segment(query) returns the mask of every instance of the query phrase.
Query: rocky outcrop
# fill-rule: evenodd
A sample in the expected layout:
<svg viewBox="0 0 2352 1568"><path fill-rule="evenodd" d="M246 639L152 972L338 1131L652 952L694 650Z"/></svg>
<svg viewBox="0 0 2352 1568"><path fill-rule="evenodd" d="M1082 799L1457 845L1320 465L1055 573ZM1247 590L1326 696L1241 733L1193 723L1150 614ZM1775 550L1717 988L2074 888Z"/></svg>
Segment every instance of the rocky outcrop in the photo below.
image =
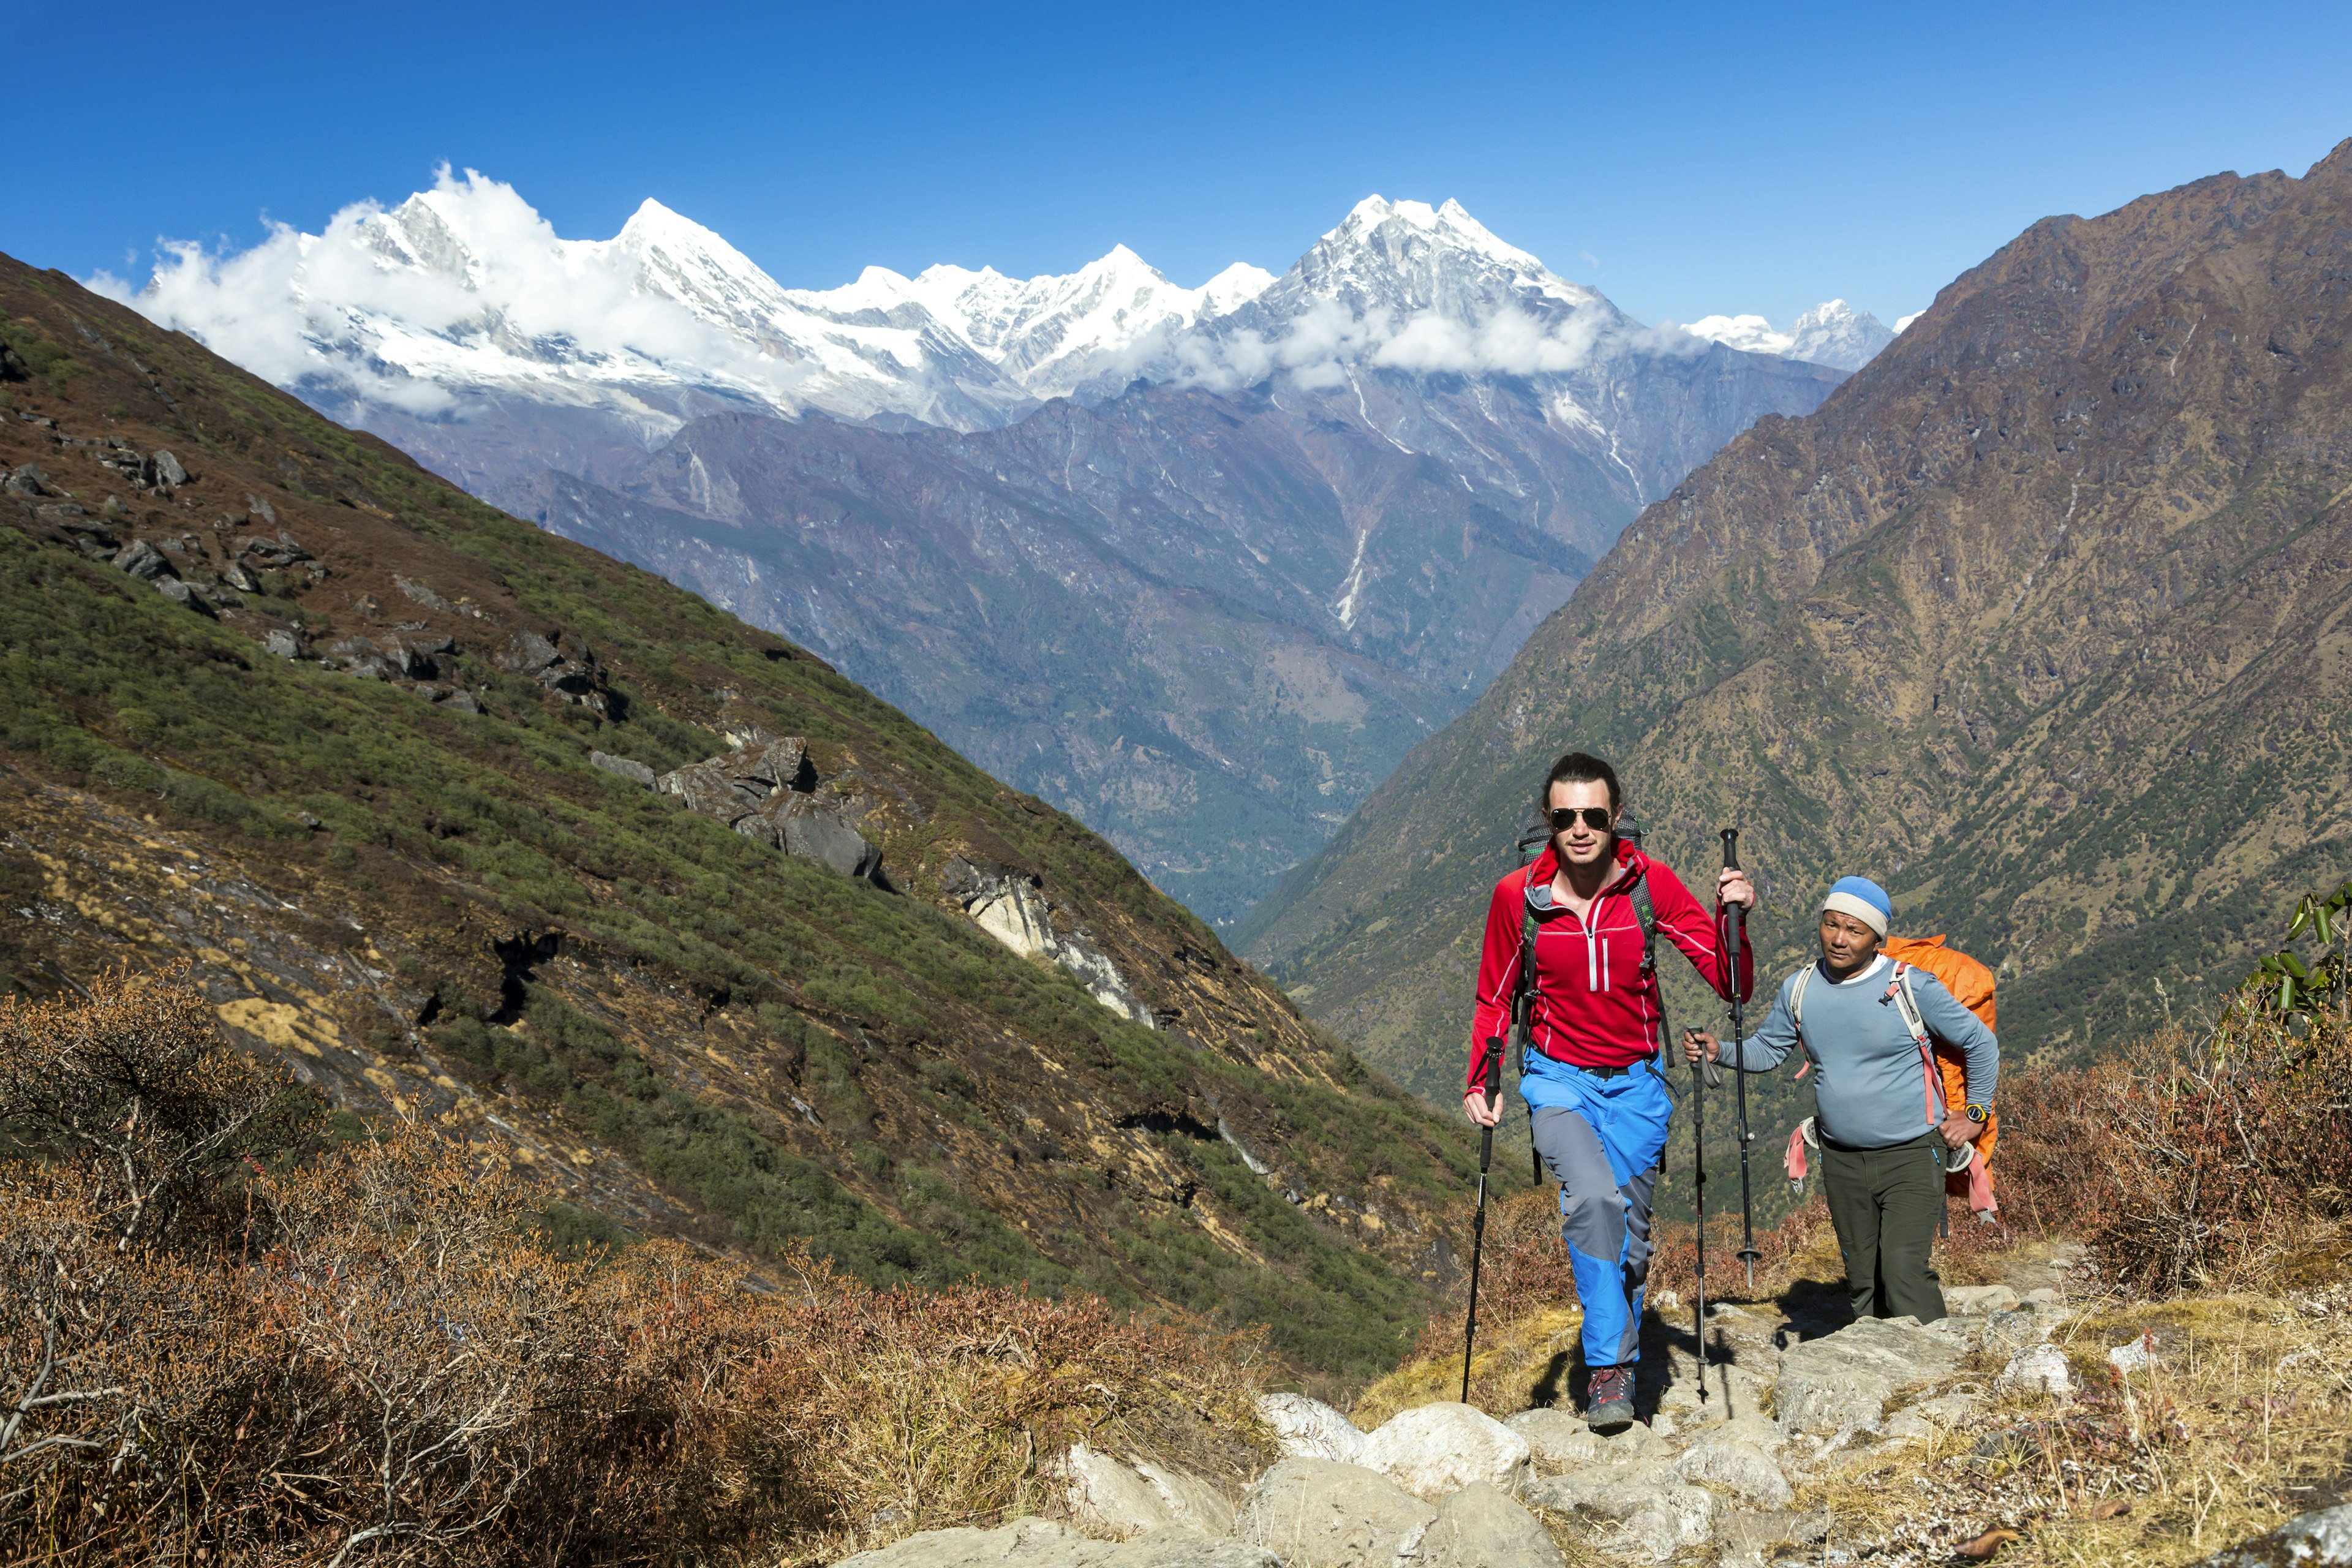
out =
<svg viewBox="0 0 2352 1568"><path fill-rule="evenodd" d="M1823 1338L1794 1345L1782 1354L1775 1399L1779 1418L1790 1432L1822 1434L1877 1422L1895 1395L1904 1389L1952 1373L1967 1352L1968 1343L1954 1335L1922 1327L1908 1318L1894 1320L1864 1319Z"/></svg>
<svg viewBox="0 0 2352 1568"><path fill-rule="evenodd" d="M1156 1531L1129 1542L1115 1543L1091 1539L1066 1524L1034 1518L1020 1520L993 1530L951 1529L919 1533L887 1547L842 1559L837 1568L1285 1568L1273 1552L1239 1541L1210 1538L1178 1527Z"/></svg>
<svg viewBox="0 0 2352 1568"><path fill-rule="evenodd" d="M1015 869L975 862L960 856L950 858L941 871L942 884L976 924L1003 944L1024 956L1050 959L1072 973L1097 1001L1120 1016L1147 1027L1156 1026L1155 1016L1109 956L1079 927L1057 929L1050 903L1044 895L1042 878Z"/></svg>
<svg viewBox="0 0 2352 1568"><path fill-rule="evenodd" d="M1079 1521L1122 1539L1175 1527L1218 1538L1231 1533L1235 1517L1234 1504L1209 1482L1186 1471L1145 1458L1125 1461L1080 1443L1066 1451L1057 1468L1073 1513Z"/></svg>
<svg viewBox="0 0 2352 1568"><path fill-rule="evenodd" d="M1282 1452L1288 1457L1360 1463L1367 1437L1345 1415L1327 1404L1297 1393L1263 1395L1258 1402L1259 1414L1275 1433Z"/></svg>
<svg viewBox="0 0 2352 1568"><path fill-rule="evenodd" d="M1245 1542L1270 1549L1287 1568L1392 1568L1398 1559L1408 1557L1437 1517L1437 1510L1376 1472L1353 1465L1307 1458L1286 1458L1276 1463L1250 1489L1242 1511L1239 1533Z"/></svg>
<svg viewBox="0 0 2352 1568"><path fill-rule="evenodd" d="M1439 1504L1438 1516L1421 1537L1414 1561L1423 1568L1565 1568L1565 1556L1538 1520L1509 1495L1481 1480L1451 1494Z"/></svg>
<svg viewBox="0 0 2352 1568"><path fill-rule="evenodd" d="M793 856L819 863L841 877L883 881L881 850L857 830L869 807L866 796L856 789L820 780L810 760L805 742L797 737L778 739L756 732L731 752L678 768L650 781L658 791L679 797L689 810L720 820L739 832Z"/></svg>
<svg viewBox="0 0 2352 1568"><path fill-rule="evenodd" d="M1358 1463L1388 1475L1407 1490L1426 1500L1435 1501L1474 1483L1482 1483L1507 1495L1517 1491L1528 1466L1531 1447L1523 1436L1473 1405L1442 1402L1400 1412L1366 1438Z"/></svg>

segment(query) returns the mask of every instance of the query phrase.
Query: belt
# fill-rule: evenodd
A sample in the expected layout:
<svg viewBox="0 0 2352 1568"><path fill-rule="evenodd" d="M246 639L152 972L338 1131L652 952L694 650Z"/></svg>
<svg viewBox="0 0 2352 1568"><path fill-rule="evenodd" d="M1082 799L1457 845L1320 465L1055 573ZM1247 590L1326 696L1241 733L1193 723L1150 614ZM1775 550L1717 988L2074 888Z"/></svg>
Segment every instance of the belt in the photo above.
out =
<svg viewBox="0 0 2352 1568"><path fill-rule="evenodd" d="M1530 1046L1528 1049L1530 1055L1542 1055L1547 1058L1575 1068L1597 1079L1607 1079L1628 1076L1636 1068L1652 1060L1646 1056L1630 1064L1610 1067L1598 1067L1577 1063L1553 1056Z"/></svg>

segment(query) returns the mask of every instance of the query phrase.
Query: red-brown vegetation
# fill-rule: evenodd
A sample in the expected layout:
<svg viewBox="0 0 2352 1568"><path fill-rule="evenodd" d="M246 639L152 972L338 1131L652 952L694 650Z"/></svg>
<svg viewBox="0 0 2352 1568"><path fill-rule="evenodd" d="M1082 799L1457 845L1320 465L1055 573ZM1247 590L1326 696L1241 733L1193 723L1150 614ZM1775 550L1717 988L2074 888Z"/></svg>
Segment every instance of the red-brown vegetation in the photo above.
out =
<svg viewBox="0 0 2352 1568"><path fill-rule="evenodd" d="M1072 1440L1185 1452L1195 1462L1248 1463L1243 1440L1211 1434L1252 1430L1258 1347L1117 1314L1092 1298L1056 1301L1000 1289L873 1292L805 1258L781 1288L670 1242L566 1259L534 1229L535 1194L460 1148L411 1126L332 1147L306 1090L217 1041L202 997L171 982L102 986L88 1002L0 1009L0 1112L25 1159L0 1168L0 1536L6 1562L389 1563L793 1561L914 1530L1053 1507L1052 1459Z"/></svg>

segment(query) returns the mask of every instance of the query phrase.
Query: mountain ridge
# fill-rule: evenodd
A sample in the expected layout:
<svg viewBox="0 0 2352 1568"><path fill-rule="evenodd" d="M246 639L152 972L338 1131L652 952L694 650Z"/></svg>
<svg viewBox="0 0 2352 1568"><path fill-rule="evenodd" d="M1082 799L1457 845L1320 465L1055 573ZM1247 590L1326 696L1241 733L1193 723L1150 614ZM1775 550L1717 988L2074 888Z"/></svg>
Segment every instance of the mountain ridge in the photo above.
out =
<svg viewBox="0 0 2352 1568"><path fill-rule="evenodd" d="M1838 870L1872 869L1891 888L1905 928L1943 931L1999 970L2011 1048L2076 1053L2167 1015L2174 999L2230 983L2277 898L2339 879L2346 850L2343 578L2352 449L2345 445L2352 142L2304 175L2212 176L2092 218L2047 218L1942 290L1927 312L1807 417L1762 420L1639 519L1466 715L1420 748L1235 935L1321 1018L1425 1093L1452 1078L1467 980L1464 940L1541 757L1575 742L1615 752L1641 816L1676 864L1711 865L1714 826L1741 821L1768 904L1755 929L1781 963L1801 954L1808 902ZM2208 818L2166 816L2165 800L2231 803Z"/></svg>

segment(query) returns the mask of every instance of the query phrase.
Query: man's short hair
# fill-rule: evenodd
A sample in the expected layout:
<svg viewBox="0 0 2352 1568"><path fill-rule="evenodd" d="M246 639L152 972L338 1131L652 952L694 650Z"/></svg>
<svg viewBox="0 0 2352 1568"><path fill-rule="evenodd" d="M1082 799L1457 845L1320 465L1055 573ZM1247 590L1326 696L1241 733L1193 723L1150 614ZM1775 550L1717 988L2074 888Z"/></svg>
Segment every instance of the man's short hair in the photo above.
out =
<svg viewBox="0 0 2352 1568"><path fill-rule="evenodd" d="M1621 789L1617 775L1609 763L1590 753L1572 752L1562 755L1553 763L1537 799L1538 816L1549 814L1550 788L1554 784L1600 782L1606 785L1611 811L1618 810L1621 804Z"/></svg>

